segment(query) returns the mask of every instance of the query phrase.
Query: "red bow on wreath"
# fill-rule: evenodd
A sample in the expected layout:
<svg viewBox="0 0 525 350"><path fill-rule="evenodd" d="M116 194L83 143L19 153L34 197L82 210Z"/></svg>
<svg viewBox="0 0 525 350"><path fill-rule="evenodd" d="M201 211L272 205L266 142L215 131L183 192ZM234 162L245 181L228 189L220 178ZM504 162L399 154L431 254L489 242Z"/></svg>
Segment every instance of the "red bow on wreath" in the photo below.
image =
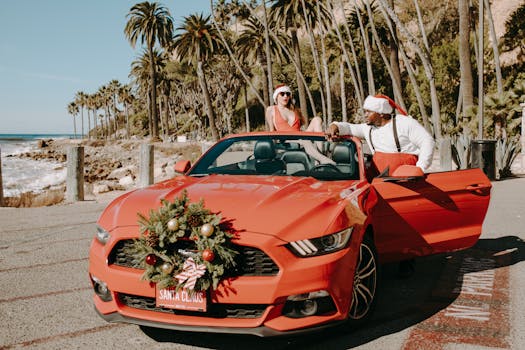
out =
<svg viewBox="0 0 525 350"><path fill-rule="evenodd" d="M192 257L189 257L184 263L183 267L183 271L175 276L179 283L180 284L185 282L185 288L192 290L194 289L197 279L201 277L205 274L206 270L206 266L203 264L197 265Z"/></svg>

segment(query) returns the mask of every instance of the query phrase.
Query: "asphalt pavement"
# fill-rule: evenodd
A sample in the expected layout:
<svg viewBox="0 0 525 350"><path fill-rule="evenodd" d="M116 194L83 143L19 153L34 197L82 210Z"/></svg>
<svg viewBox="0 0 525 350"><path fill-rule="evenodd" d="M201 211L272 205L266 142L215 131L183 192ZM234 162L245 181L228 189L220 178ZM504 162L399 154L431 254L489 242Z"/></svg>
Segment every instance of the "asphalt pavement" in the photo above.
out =
<svg viewBox="0 0 525 350"><path fill-rule="evenodd" d="M404 349L525 349L525 177L494 182L490 206L480 241L470 250L417 259L415 275L406 279L396 279L395 266L384 266L381 295L375 315L370 323L357 329L341 327L320 333L300 337L264 339L247 336L171 332L149 329L127 324L109 324L98 317L92 306L92 293L87 272L89 245L95 231L96 220L108 201L90 201L40 208L0 208L0 349L246 349Z"/></svg>

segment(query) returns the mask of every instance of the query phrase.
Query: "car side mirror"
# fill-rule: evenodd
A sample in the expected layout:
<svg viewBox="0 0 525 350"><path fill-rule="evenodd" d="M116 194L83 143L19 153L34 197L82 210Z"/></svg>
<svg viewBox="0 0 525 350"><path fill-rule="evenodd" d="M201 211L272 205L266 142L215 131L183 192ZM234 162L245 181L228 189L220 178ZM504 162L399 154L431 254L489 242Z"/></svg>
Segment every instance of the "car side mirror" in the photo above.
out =
<svg viewBox="0 0 525 350"><path fill-rule="evenodd" d="M179 162L178 160L174 166L174 169L176 173L180 173L183 174L187 172L191 167L191 162L188 160L180 160Z"/></svg>
<svg viewBox="0 0 525 350"><path fill-rule="evenodd" d="M424 177L424 173L422 169L420 167L412 165L401 165L393 171L392 176L392 177L396 177L413 178Z"/></svg>

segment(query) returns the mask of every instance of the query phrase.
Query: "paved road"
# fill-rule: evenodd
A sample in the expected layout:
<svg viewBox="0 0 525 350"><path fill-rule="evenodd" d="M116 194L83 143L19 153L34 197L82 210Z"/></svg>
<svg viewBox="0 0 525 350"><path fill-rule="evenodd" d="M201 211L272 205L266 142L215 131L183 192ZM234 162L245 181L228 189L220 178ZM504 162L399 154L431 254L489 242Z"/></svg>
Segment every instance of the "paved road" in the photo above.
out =
<svg viewBox="0 0 525 350"><path fill-rule="evenodd" d="M525 349L525 219L525 177L495 182L489 213L485 222L481 239L475 247L466 251L419 259L415 276L404 280L395 279L394 266L384 266L382 295L374 318L370 324L357 330L336 329L299 338L260 339L255 337L202 334L173 333L140 328L132 325L106 323L96 315L91 302L91 290L87 275L88 251L96 219L106 204L93 201L42 208L0 208L0 330L0 349L190 349L201 348L224 349L350 349Z"/></svg>

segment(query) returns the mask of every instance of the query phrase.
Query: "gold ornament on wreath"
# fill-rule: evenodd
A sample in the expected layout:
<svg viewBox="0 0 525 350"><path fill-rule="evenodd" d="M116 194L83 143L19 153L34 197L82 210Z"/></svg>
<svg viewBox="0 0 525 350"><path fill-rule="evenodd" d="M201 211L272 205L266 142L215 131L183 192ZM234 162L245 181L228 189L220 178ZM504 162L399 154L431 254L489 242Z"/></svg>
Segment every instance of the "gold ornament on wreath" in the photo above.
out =
<svg viewBox="0 0 525 350"><path fill-rule="evenodd" d="M160 208L149 211L149 218L139 213L140 237L125 251L141 263L145 270L142 279L157 284L158 288L165 288L174 286L178 289L184 288L190 291L204 291L210 288L216 289L221 280L225 277L234 269L236 264L235 259L239 253L231 242L234 235L225 225L221 225L222 218L206 209L202 200L197 203L190 203L186 190L180 196L172 201L162 199Z"/></svg>

